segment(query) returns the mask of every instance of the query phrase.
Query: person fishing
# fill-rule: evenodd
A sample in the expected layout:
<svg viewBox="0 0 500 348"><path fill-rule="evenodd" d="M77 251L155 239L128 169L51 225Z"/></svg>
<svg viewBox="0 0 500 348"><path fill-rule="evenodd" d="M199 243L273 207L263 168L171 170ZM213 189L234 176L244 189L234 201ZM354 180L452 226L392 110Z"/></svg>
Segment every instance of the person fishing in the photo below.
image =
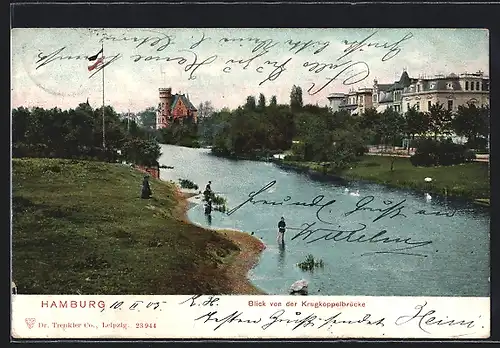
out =
<svg viewBox="0 0 500 348"><path fill-rule="evenodd" d="M210 180L206 186L205 191L203 193L206 201L211 203L212 198L213 194L211 187L211 182Z"/></svg>
<svg viewBox="0 0 500 348"><path fill-rule="evenodd" d="M283 216L280 220L278 223L278 234L277 239L278 243L284 245L284 236L286 229L286 224Z"/></svg>

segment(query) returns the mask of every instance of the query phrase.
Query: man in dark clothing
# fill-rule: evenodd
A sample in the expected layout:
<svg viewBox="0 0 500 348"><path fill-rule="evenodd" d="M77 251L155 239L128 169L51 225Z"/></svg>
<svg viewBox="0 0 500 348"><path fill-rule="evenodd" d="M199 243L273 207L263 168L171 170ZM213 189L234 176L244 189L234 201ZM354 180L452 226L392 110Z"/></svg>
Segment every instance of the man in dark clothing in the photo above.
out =
<svg viewBox="0 0 500 348"><path fill-rule="evenodd" d="M284 220L284 217L281 217L280 221L278 223L278 233L277 240L279 244L284 244L284 235L286 228L286 224Z"/></svg>
<svg viewBox="0 0 500 348"><path fill-rule="evenodd" d="M211 202L211 198L212 200L213 193L211 189L211 182L210 180L206 186L205 191L203 192L205 199L206 202Z"/></svg>

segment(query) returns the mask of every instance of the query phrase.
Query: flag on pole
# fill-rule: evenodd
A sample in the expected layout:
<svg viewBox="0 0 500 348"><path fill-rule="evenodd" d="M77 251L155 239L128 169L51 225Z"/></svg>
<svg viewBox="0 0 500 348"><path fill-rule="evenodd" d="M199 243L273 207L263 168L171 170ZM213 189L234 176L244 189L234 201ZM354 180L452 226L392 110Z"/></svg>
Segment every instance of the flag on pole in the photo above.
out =
<svg viewBox="0 0 500 348"><path fill-rule="evenodd" d="M103 64L104 60L103 51L102 47L101 49L97 54L88 57L89 63L88 67L88 71L92 71L93 70L99 66Z"/></svg>

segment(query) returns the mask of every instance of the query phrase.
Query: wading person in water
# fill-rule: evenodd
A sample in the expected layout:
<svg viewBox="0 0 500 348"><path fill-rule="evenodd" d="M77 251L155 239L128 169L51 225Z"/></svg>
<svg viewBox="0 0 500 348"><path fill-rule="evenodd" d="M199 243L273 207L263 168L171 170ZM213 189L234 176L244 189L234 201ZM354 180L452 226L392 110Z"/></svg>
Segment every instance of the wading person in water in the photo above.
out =
<svg viewBox="0 0 500 348"><path fill-rule="evenodd" d="M212 198L213 194L211 188L211 182L210 180L206 186L205 190L203 194L204 194L205 200L206 202L210 202L211 203Z"/></svg>
<svg viewBox="0 0 500 348"><path fill-rule="evenodd" d="M284 245L284 236L286 228L286 224L283 216L280 220L278 223L278 234L277 239L278 243Z"/></svg>

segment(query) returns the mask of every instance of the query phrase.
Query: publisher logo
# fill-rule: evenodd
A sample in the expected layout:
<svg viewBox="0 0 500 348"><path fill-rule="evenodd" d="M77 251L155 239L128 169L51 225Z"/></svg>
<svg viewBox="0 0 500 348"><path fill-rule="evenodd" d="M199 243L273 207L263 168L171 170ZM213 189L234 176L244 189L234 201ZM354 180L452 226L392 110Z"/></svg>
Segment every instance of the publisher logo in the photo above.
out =
<svg viewBox="0 0 500 348"><path fill-rule="evenodd" d="M35 318L27 318L26 317L25 322L29 329L32 329L35 324L36 320Z"/></svg>

